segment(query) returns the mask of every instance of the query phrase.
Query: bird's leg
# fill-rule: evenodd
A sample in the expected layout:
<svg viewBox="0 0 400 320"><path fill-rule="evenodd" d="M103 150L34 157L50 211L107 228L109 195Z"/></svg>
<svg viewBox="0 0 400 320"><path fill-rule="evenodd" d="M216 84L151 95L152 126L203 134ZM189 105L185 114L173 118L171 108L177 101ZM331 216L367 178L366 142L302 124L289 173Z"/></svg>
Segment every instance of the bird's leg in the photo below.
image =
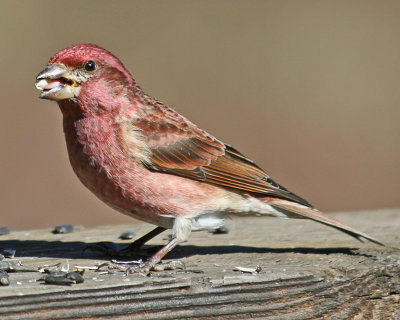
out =
<svg viewBox="0 0 400 320"><path fill-rule="evenodd" d="M173 260L167 263L160 263L161 259L174 248L175 248L178 243L177 238L173 238L169 243L164 246L159 250L144 263L138 263L134 265L130 264L120 263L109 263L99 266L99 269L104 266L106 266L110 269L115 269L126 272L126 274L135 273L143 273L148 274L151 270L156 271L170 270L179 269L184 269L185 267L184 263L179 260Z"/></svg>
<svg viewBox="0 0 400 320"><path fill-rule="evenodd" d="M108 256L123 258L127 258L136 257L143 255L143 253L140 249L145 243L161 233L167 229L159 226L154 229L132 243L128 247L121 249L118 248L118 246L108 242L91 245L85 248L84 251L88 249L99 251Z"/></svg>
<svg viewBox="0 0 400 320"><path fill-rule="evenodd" d="M136 240L127 247L124 251L129 251L129 252L134 254L138 252L139 250L145 243L161 233L166 230L166 228L159 226L157 227L140 238Z"/></svg>

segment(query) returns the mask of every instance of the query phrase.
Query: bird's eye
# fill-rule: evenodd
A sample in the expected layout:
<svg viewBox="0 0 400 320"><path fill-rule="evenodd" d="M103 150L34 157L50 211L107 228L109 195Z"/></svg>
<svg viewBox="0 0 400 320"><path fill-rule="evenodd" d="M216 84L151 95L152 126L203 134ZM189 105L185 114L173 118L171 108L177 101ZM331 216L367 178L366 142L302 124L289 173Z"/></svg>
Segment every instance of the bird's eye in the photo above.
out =
<svg viewBox="0 0 400 320"><path fill-rule="evenodd" d="M85 61L84 67L86 71L90 72L95 70L96 68L96 63L94 61L90 60L89 59L86 63Z"/></svg>

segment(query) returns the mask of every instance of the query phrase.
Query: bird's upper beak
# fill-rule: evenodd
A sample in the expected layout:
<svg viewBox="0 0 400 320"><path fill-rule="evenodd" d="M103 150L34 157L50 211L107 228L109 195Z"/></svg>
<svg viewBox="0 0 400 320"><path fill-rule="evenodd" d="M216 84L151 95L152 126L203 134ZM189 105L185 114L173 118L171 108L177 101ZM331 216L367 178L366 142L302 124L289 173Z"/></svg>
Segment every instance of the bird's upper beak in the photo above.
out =
<svg viewBox="0 0 400 320"><path fill-rule="evenodd" d="M69 71L65 66L61 64L54 63L48 65L44 70L40 72L36 78L35 85L37 89L42 91L40 95L40 98L53 100L57 101L74 98L78 96L80 88L77 83L72 77Z"/></svg>

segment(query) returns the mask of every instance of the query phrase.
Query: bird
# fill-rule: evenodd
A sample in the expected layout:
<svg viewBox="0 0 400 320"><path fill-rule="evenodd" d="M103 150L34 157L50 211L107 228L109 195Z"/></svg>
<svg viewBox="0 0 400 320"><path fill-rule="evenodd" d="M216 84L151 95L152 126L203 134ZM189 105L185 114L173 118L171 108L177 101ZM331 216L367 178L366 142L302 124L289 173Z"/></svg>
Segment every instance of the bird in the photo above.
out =
<svg viewBox="0 0 400 320"><path fill-rule="evenodd" d="M172 229L172 236L169 242L132 272L148 271L156 268L166 254L180 243L187 241L192 231L211 230L217 229L224 225L224 219L231 215L309 219L337 229L359 240L365 239L382 246L380 241L341 222L321 212L307 201L276 182L258 165L230 145L223 142L199 127L173 109L145 93L119 59L109 51L95 44L86 43L69 46L52 56L44 70L36 76L35 87L41 91L40 98L56 101L63 115L63 126L70 163L79 180L104 203L122 213L155 225L155 229L133 243L130 249L136 249L165 230Z"/></svg>

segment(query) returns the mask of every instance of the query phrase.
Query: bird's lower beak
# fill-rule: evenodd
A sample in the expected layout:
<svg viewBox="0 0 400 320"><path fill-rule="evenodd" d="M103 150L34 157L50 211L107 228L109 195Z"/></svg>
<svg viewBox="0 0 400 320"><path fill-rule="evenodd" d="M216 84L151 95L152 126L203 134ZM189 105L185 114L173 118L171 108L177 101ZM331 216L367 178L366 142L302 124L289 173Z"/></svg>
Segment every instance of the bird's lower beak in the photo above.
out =
<svg viewBox="0 0 400 320"><path fill-rule="evenodd" d="M49 64L43 71L39 73L36 79L35 85L37 89L42 91L40 95L40 98L53 100L58 101L66 99L70 99L76 97L79 92L79 87L76 86L76 82L71 78L67 69L63 65L55 64Z"/></svg>

